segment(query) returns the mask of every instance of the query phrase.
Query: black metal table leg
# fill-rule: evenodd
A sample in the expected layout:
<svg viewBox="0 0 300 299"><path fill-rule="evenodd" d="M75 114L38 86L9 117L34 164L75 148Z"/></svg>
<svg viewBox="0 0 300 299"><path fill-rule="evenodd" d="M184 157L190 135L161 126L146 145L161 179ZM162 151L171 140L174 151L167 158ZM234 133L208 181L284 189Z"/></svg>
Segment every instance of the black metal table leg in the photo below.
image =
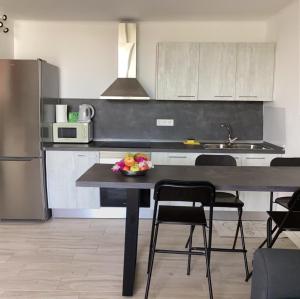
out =
<svg viewBox="0 0 300 299"><path fill-rule="evenodd" d="M139 212L140 190L132 189L127 189L127 200L126 219L125 238L124 257L123 280L123 289L122 296L132 296L133 294L136 265L138 239Z"/></svg>

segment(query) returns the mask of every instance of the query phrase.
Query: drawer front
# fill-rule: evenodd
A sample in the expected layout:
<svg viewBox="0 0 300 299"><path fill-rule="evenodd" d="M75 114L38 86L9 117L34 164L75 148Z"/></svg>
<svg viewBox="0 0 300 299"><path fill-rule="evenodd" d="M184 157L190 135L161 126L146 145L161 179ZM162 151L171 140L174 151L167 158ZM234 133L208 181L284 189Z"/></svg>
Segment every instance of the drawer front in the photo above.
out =
<svg viewBox="0 0 300 299"><path fill-rule="evenodd" d="M193 165L195 164L195 160L198 155L197 153L152 153L152 161L154 165Z"/></svg>

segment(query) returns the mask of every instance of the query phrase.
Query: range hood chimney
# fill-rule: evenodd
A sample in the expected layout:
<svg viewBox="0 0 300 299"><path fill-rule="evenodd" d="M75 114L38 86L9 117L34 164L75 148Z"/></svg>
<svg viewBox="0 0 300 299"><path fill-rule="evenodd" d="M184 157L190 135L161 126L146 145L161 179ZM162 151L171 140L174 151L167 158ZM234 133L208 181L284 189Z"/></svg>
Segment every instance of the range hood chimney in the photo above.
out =
<svg viewBox="0 0 300 299"><path fill-rule="evenodd" d="M104 92L100 97L100 99L113 99L146 100L151 99L136 78L136 23L119 23L119 29L118 52L118 77Z"/></svg>

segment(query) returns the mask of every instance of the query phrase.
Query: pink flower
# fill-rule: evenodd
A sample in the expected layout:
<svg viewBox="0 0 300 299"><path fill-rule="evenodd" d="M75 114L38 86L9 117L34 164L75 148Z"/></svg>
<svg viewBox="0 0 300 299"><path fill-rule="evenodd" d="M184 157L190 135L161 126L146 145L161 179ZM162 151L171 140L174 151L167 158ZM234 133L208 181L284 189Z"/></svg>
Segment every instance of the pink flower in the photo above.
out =
<svg viewBox="0 0 300 299"><path fill-rule="evenodd" d="M119 165L115 164L112 168L112 171L115 172L119 172L121 168Z"/></svg>
<svg viewBox="0 0 300 299"><path fill-rule="evenodd" d="M125 164L124 160L122 160L116 163L116 166L117 164L120 168L124 168Z"/></svg>
<svg viewBox="0 0 300 299"><path fill-rule="evenodd" d="M136 157L135 160L136 162L140 163L146 160L145 159L144 157Z"/></svg>

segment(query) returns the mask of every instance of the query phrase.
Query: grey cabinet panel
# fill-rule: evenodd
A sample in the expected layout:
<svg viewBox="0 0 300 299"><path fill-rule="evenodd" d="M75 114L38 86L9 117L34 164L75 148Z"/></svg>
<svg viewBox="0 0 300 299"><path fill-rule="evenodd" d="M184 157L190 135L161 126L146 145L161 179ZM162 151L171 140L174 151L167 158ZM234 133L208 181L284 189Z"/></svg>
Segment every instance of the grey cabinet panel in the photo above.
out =
<svg viewBox="0 0 300 299"><path fill-rule="evenodd" d="M74 182L74 185L76 192L76 196L77 208L100 208L100 192L99 188L84 188L76 187ZM90 152L84 151L86 152L74 152L73 157L75 166L74 171L74 181L75 181L86 171L92 166L96 163L99 163L99 152Z"/></svg>
<svg viewBox="0 0 300 299"><path fill-rule="evenodd" d="M99 208L100 206L100 195L99 188L88 188L76 187L76 180L90 167L94 164L99 162L99 152L90 152L86 151L82 152L74 151L48 151L46 157L47 184L48 200L49 208L58 209Z"/></svg>
<svg viewBox="0 0 300 299"><path fill-rule="evenodd" d="M168 43L158 43L157 70L157 83L156 98L160 100L197 100L199 55L199 43L179 43L172 42Z"/></svg>
<svg viewBox="0 0 300 299"><path fill-rule="evenodd" d="M50 152L50 151L46 153L46 165L47 181L48 203L49 208L75 208L77 207L76 198L74 194L73 177L74 162L71 152Z"/></svg>
<svg viewBox="0 0 300 299"><path fill-rule="evenodd" d="M244 207L244 211L265 211L269 210L270 198L270 193L268 192L254 192L249 191L245 192L240 192L240 197L242 201L243 201L245 205ZM269 166L272 159L277 157L281 155L259 154L246 154L248 155L243 155L242 162L242 166Z"/></svg>
<svg viewBox="0 0 300 299"><path fill-rule="evenodd" d="M273 98L274 72L275 64L275 44L271 43L242 43L238 44L237 61L237 71L236 94L236 98L239 100L252 100L271 101Z"/></svg>
<svg viewBox="0 0 300 299"><path fill-rule="evenodd" d="M275 62L275 43L187 43L165 42L158 45L156 84L156 93L157 99L172 100L209 100L268 101L272 101L273 97Z"/></svg>
<svg viewBox="0 0 300 299"><path fill-rule="evenodd" d="M234 43L201 43L200 46L199 71L199 81L198 100L233 100L235 96L236 65L237 45Z"/></svg>

